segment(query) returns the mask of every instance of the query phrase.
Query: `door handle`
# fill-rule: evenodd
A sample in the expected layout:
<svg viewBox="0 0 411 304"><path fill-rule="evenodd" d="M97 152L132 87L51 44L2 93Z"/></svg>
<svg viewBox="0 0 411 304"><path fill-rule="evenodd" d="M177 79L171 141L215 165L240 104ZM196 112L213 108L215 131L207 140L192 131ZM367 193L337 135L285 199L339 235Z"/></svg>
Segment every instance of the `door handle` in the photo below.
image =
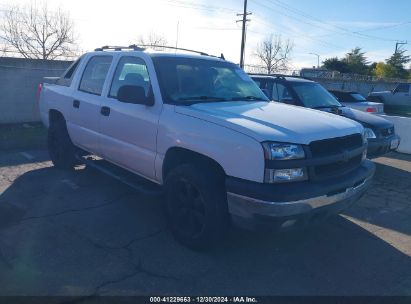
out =
<svg viewBox="0 0 411 304"><path fill-rule="evenodd" d="M80 108L80 101L78 100L74 100L73 103L73 108L78 108L76 109Z"/></svg>
<svg viewBox="0 0 411 304"><path fill-rule="evenodd" d="M100 113L104 116L109 116L110 114L111 109L108 107L104 106L103 108L102 106Z"/></svg>

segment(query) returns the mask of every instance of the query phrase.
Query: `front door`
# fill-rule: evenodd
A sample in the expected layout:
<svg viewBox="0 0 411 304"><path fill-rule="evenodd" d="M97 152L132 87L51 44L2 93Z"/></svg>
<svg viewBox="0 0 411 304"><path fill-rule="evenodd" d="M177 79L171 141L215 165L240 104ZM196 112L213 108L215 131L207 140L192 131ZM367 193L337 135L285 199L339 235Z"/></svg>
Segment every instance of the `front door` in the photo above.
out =
<svg viewBox="0 0 411 304"><path fill-rule="evenodd" d="M110 85L107 96L102 99L102 108L104 112L100 117L101 149L104 152L102 156L116 164L132 171L148 179L155 180L155 168L156 146L158 122L162 107L158 101L152 106L120 102L117 98L118 92L121 86L130 85L143 87L147 97L151 90L151 86L150 73L154 75L154 70L153 66L148 67L146 61L139 57L135 56L123 56L119 60Z"/></svg>

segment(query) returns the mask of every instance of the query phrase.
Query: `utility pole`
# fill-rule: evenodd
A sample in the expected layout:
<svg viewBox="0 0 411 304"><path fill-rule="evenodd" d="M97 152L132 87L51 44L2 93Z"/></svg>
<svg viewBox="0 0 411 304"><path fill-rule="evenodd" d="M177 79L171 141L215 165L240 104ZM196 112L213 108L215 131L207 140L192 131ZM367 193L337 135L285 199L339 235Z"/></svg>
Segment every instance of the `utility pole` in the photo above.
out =
<svg viewBox="0 0 411 304"><path fill-rule="evenodd" d="M244 0L244 9L243 14L237 14L237 16L241 16L243 17L242 20L237 20L237 22L242 22L242 36L240 62L240 67L243 68L244 68L245 51L246 35L246 23L252 20L247 19L247 16L251 15L253 13L248 13L247 10L247 0Z"/></svg>
<svg viewBox="0 0 411 304"><path fill-rule="evenodd" d="M395 50L395 54L397 54L399 47L399 45L404 45L409 43L406 41L401 41L403 42L397 41L396 44Z"/></svg>
<svg viewBox="0 0 411 304"><path fill-rule="evenodd" d="M317 56L318 61L317 59L318 64L317 65L317 69L321 68L320 67L320 55L315 53L308 53L315 56Z"/></svg>
<svg viewBox="0 0 411 304"><path fill-rule="evenodd" d="M177 24L176 39L176 50L178 46L179 36L179 23L180 23L178 20Z"/></svg>

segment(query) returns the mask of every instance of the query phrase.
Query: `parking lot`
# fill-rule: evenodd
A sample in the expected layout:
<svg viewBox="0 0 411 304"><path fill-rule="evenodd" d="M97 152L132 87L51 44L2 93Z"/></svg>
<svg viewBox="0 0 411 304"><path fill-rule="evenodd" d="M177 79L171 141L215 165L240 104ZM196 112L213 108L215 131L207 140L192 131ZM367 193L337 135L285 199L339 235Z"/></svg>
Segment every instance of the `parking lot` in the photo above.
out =
<svg viewBox="0 0 411 304"><path fill-rule="evenodd" d="M396 153L377 160L377 173L373 186L362 200L341 216L335 217L318 227L274 234L248 232L233 230L225 243L209 252L193 252L176 243L167 229L162 213L161 199L142 196L130 188L92 169L82 167L74 172L58 171L52 167L45 150L27 150L0 153L0 295L70 295L74 296L103 295L174 295L178 294L207 295L411 295L411 157Z"/></svg>

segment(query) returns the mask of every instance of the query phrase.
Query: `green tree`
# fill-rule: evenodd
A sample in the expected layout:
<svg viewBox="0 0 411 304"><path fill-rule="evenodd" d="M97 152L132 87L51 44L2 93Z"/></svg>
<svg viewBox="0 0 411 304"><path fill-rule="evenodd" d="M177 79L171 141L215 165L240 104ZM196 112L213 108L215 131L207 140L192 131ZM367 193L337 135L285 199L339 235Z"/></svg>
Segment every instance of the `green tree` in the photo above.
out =
<svg viewBox="0 0 411 304"><path fill-rule="evenodd" d="M352 52L347 53L344 59L343 60L348 66L348 68L351 73L358 74L368 74L369 70L369 62L368 62L366 57L365 56L365 52L362 52L362 49L358 47L355 48L350 51Z"/></svg>
<svg viewBox="0 0 411 304"><path fill-rule="evenodd" d="M346 73L350 72L349 68L347 63L341 60L336 57L332 58L330 58L325 60L323 63L323 67L331 71L337 71L341 73Z"/></svg>
<svg viewBox="0 0 411 304"><path fill-rule="evenodd" d="M395 78L396 72L395 68L391 65L383 62L378 62L374 71L374 75L381 78Z"/></svg>
<svg viewBox="0 0 411 304"><path fill-rule="evenodd" d="M408 78L409 76L409 72L405 69L405 65L411 61L411 60L410 56L406 55L405 54L406 50L399 50L396 52L386 61L388 65L392 66L395 71L393 78Z"/></svg>
<svg viewBox="0 0 411 304"><path fill-rule="evenodd" d="M362 48L356 47L346 54L344 58L340 59L337 57L326 59L323 63L323 67L329 70L336 71L343 73L349 73L366 75L370 75L375 66L369 64L365 55L365 52L362 52Z"/></svg>

